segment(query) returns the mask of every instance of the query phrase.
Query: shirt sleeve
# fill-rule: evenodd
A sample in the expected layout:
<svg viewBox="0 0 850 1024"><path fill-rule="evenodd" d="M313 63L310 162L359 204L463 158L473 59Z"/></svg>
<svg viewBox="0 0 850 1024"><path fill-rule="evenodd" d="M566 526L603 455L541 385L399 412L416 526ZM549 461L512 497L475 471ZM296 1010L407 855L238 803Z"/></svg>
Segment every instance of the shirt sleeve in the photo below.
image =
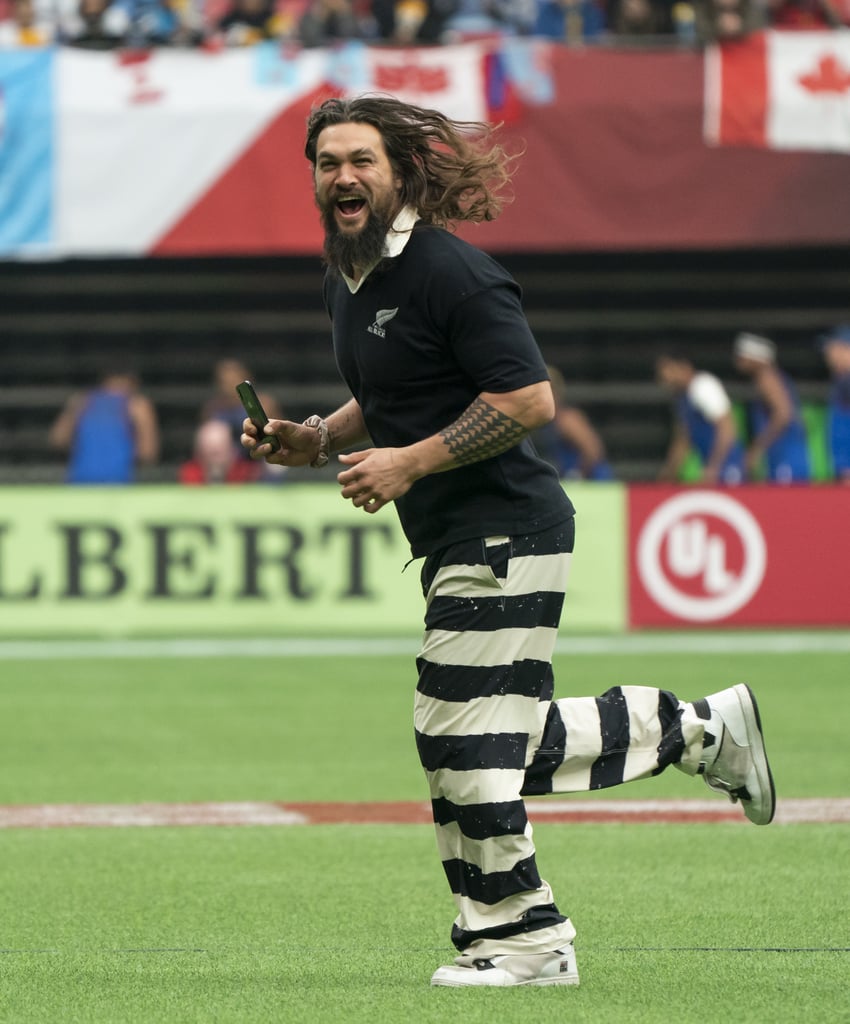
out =
<svg viewBox="0 0 850 1024"><path fill-rule="evenodd" d="M426 228L418 238L420 266L428 267L421 284L435 332L445 338L452 357L476 392L507 393L548 379L547 369L522 307L520 287L507 271L488 255L442 231Z"/></svg>
<svg viewBox="0 0 850 1024"><path fill-rule="evenodd" d="M518 289L507 284L485 289L470 296L458 305L451 319L451 343L454 356L464 371L475 383L479 391L506 393L548 379L548 371L520 304Z"/></svg>
<svg viewBox="0 0 850 1024"><path fill-rule="evenodd" d="M688 389L688 397L697 410L709 421L713 423L719 420L731 410L731 403L727 393L719 379L711 374L705 372L696 374Z"/></svg>

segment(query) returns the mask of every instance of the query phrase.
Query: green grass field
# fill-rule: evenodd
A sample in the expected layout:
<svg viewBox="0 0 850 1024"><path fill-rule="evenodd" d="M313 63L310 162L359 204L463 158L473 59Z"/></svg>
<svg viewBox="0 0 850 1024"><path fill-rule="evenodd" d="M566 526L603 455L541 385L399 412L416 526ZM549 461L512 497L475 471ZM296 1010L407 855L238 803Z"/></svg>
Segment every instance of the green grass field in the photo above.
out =
<svg viewBox="0 0 850 1024"><path fill-rule="evenodd" d="M848 1022L850 831L847 825L557 825L536 825L540 867L579 929L580 989L431 990L430 972L453 955L447 938L453 910L429 827L413 825L0 829L0 1022L330 1022L625 1022ZM411 718L413 667L410 656L234 658L236 657L0 660L0 804L196 801L426 800L413 744ZM623 682L668 686L687 700L747 680L759 697L780 798L849 795L847 654L671 654L557 656L559 693L590 694ZM710 794L699 781L672 773L610 792L611 797L705 797Z"/></svg>

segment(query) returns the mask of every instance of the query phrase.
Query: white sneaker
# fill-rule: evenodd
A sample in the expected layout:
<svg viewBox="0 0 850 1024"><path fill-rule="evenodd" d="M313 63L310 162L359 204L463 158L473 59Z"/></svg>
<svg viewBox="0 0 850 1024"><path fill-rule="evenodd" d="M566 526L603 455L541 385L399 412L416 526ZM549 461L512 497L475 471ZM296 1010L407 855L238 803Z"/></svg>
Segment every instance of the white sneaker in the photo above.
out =
<svg viewBox="0 0 850 1024"><path fill-rule="evenodd" d="M485 959L462 955L456 958L455 965L441 967L432 975L431 986L491 986L496 987L526 985L579 985L579 978L573 946L569 944L561 950L540 954L510 955L500 955Z"/></svg>
<svg viewBox="0 0 850 1024"><path fill-rule="evenodd" d="M775 787L766 754L758 708L754 695L748 686L740 684L693 703L698 715L707 720L704 753L704 759L699 770L708 786L715 791L727 793L733 803L740 800L742 808L748 819L758 825L766 825L772 820L775 810Z"/></svg>

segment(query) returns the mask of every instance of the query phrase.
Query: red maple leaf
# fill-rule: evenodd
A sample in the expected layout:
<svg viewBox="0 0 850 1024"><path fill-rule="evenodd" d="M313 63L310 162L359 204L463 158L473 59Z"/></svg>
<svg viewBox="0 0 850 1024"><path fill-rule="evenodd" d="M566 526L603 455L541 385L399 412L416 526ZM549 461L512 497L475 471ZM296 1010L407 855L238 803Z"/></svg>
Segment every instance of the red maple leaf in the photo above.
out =
<svg viewBox="0 0 850 1024"><path fill-rule="evenodd" d="M816 71L801 76L797 79L803 87L813 93L836 93L840 94L850 91L850 71L844 67L837 56L833 54L825 54L820 58Z"/></svg>

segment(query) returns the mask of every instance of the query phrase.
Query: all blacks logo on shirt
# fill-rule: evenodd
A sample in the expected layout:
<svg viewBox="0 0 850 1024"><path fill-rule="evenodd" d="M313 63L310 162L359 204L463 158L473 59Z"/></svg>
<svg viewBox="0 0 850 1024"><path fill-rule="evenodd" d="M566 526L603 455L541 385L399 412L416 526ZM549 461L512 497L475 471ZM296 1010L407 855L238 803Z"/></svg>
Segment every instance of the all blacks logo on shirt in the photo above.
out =
<svg viewBox="0 0 850 1024"><path fill-rule="evenodd" d="M386 338L386 330L384 325L394 318L398 312L398 307L395 308L379 310L376 314L374 322L367 328L369 332L381 338Z"/></svg>

